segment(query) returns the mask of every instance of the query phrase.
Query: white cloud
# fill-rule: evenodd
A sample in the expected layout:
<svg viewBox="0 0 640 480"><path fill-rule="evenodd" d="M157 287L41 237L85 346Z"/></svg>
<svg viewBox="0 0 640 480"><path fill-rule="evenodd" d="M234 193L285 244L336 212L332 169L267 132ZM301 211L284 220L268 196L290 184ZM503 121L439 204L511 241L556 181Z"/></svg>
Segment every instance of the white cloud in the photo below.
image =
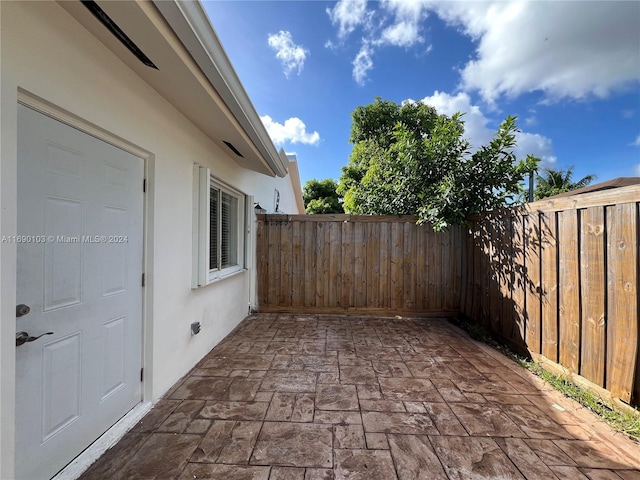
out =
<svg viewBox="0 0 640 480"><path fill-rule="evenodd" d="M364 85L368 73L373 67L372 55L373 51L371 47L367 42L363 42L363 45L352 63L353 67L353 77L359 85Z"/></svg>
<svg viewBox="0 0 640 480"><path fill-rule="evenodd" d="M339 0L333 9L327 7L326 11L333 25L338 24L338 34L339 38L344 39L358 27L367 21L368 14L367 9L367 0Z"/></svg>
<svg viewBox="0 0 640 480"><path fill-rule="evenodd" d="M475 59L467 63L461 71L461 85L464 90L479 90L485 100L492 102L502 95L514 97L524 93L539 90L544 92L551 101L565 97L579 99L594 95L603 98L615 90L640 80L640 60L638 19L640 15L640 4L636 2L617 1L599 2L551 2L533 1L516 3L496 2L439 2L432 5L438 15L450 24L461 27L466 34L478 42Z"/></svg>
<svg viewBox="0 0 640 480"><path fill-rule="evenodd" d="M316 145L320 142L320 134L316 131L312 133L307 132L305 123L297 117L293 117L286 120L283 125L273 120L268 114L260 117L272 140L277 146L286 143L296 143Z"/></svg>
<svg viewBox="0 0 640 480"><path fill-rule="evenodd" d="M270 34L268 37L268 44L276 52L276 56L280 61L283 67L285 76L288 78L291 73L295 71L299 74L302 70L309 51L300 46L295 44L289 31L280 31L276 34Z"/></svg>
<svg viewBox="0 0 640 480"><path fill-rule="evenodd" d="M384 29L382 33L380 41L378 43L404 47L408 47L416 43L422 42L423 40L419 33L419 28L417 23L406 21L401 21Z"/></svg>
<svg viewBox="0 0 640 480"><path fill-rule="evenodd" d="M387 46L408 47L425 43L424 21L429 13L435 13L444 21L472 39L476 47L475 56L460 69L460 85L463 91L479 91L485 101L494 102L502 96L516 97L526 92L543 91L547 102L566 98L581 99L593 96L603 98L640 80L640 30L638 26L640 3L622 0L600 1L508 1L383 0L368 10L366 0L340 0L333 9L327 10L334 25L338 25L338 36L342 41L359 26L363 26L363 35L370 49Z"/></svg>
<svg viewBox="0 0 640 480"><path fill-rule="evenodd" d="M535 109L529 109L528 113L530 115L524 118L525 125L530 126L534 126L538 124L538 120L536 116L537 113Z"/></svg>
<svg viewBox="0 0 640 480"><path fill-rule="evenodd" d="M473 153L479 147L488 143L491 139L494 132L486 126L489 121L485 116L477 105L472 105L469 95L465 93L459 93L455 96L443 92L435 91L433 95L422 99L421 102L434 107L438 113L450 116L458 112L464 113L462 119L465 123L465 137L470 141Z"/></svg>
<svg viewBox="0 0 640 480"><path fill-rule="evenodd" d="M633 144L633 145L638 146L640 146L640 135L638 135L634 143Z"/></svg>
<svg viewBox="0 0 640 480"><path fill-rule="evenodd" d="M421 102L434 107L440 113L450 116L458 112L464 113L462 119L465 123L465 136L471 144L471 151L475 152L478 148L489 143L493 137L495 130L488 127L489 120L477 105L473 105L468 94L463 92L453 95L442 92L435 91L433 95L423 98ZM526 155L531 154L541 159L543 167L555 164L556 158L553 154L553 147L550 139L538 134L523 132L516 133L517 146L515 152L518 159L523 159Z"/></svg>
<svg viewBox="0 0 640 480"><path fill-rule="evenodd" d="M635 167L635 176L639 176L640 178L640 163L638 163Z"/></svg>
<svg viewBox="0 0 640 480"><path fill-rule="evenodd" d="M379 39L374 42L383 45L385 44L403 47L408 47L418 43L422 43L424 40L420 33L422 22L427 15L426 2L423 0L384 0L382 3L384 9L393 15L393 23L383 29Z"/></svg>
<svg viewBox="0 0 640 480"><path fill-rule="evenodd" d="M384 46L391 46L408 47L424 42L421 32L421 22L425 17L427 11L424 7L423 0L385 0L379 4L383 6L378 9L367 9L367 0L339 0L333 9L327 7L326 11L333 25L337 25L338 30L337 35L341 43L360 26L363 31L362 46L353 61L353 76L357 83L361 85L365 83L368 73L373 67L373 61L372 57L375 49ZM336 49L336 44L329 39L325 44L326 48ZM427 48L427 53L432 49L430 44Z"/></svg>
<svg viewBox="0 0 640 480"><path fill-rule="evenodd" d="M539 134L528 133L520 131L516 133L516 139L517 145L515 149L515 154L518 159L524 159L527 155L531 154L541 159L541 167L553 167L556 162L556 158L553 154L553 147L550 139Z"/></svg>

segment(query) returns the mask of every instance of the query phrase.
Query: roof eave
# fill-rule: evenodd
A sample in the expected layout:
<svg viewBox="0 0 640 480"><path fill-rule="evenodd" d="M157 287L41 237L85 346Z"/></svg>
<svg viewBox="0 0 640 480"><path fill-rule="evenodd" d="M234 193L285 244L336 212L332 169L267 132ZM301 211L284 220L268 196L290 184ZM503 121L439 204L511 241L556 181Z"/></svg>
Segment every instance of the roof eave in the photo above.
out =
<svg viewBox="0 0 640 480"><path fill-rule="evenodd" d="M280 177L286 176L288 171L288 162L284 161L278 153L269 135L239 79L207 15L199 1L162 0L153 0L154 4L182 42L207 78L223 100L274 173Z"/></svg>
<svg viewBox="0 0 640 480"><path fill-rule="evenodd" d="M295 203L300 214L305 214L305 208L297 160L297 156L295 154L287 155L283 148L279 152L281 158L289 164L289 176L294 194Z"/></svg>

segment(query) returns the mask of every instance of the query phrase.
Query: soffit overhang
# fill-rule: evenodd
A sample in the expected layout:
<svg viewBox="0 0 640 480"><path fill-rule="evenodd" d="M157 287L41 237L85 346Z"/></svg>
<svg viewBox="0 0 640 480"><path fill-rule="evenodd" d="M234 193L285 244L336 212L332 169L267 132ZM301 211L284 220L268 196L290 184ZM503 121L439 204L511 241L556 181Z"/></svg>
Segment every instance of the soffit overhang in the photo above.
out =
<svg viewBox="0 0 640 480"><path fill-rule="evenodd" d="M270 176L286 177L288 165L277 152L249 98L241 84L200 3L196 1L161 0L156 2L131 0L98 2L99 6L157 67L157 70L145 65L135 56L79 1L63 1L59 2L71 15L140 77L195 125L239 166ZM238 156L225 142L231 143L243 157Z"/></svg>

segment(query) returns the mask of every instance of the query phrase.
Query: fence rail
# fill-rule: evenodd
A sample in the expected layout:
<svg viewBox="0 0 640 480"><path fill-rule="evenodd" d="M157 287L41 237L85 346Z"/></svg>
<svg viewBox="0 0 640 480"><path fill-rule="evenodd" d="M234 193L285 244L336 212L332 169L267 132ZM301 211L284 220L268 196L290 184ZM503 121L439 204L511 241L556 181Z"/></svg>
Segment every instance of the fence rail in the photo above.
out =
<svg viewBox="0 0 640 480"><path fill-rule="evenodd" d="M469 229L455 227L444 233L434 233L429 226L416 226L416 217L381 217L338 215L289 216L283 215L260 215L258 226L258 295L260 311L341 313L430 314L465 314L520 350L554 362L627 403L640 405L639 302L638 298L640 215L640 185L537 202L520 209L511 209L474 218Z"/></svg>

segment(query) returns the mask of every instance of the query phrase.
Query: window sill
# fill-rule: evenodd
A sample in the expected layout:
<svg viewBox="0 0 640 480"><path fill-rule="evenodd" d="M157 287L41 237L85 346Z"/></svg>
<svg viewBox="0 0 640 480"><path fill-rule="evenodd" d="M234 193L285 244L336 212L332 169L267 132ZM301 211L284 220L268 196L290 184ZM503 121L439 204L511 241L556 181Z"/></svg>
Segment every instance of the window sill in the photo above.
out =
<svg viewBox="0 0 640 480"><path fill-rule="evenodd" d="M247 268L244 268L222 275L216 278L210 279L206 285L203 285L192 287L192 290L196 290L208 287L208 286L216 284L225 280L247 272L248 270Z"/></svg>

